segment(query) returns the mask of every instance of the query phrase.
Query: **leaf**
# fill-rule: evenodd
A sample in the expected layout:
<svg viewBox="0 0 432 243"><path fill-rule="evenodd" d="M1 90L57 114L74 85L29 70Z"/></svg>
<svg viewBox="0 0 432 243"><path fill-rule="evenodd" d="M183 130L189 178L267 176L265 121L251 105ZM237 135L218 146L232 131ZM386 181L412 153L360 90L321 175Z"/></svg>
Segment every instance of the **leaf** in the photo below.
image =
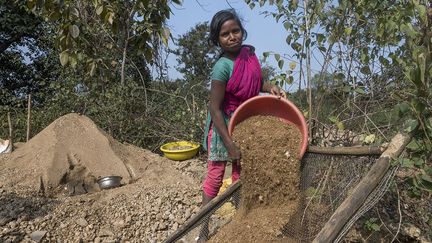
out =
<svg viewBox="0 0 432 243"><path fill-rule="evenodd" d="M263 61L264 62L266 62L267 57L268 59L269 53L270 52L263 52L263 58L264 56Z"/></svg>
<svg viewBox="0 0 432 243"><path fill-rule="evenodd" d="M278 61L278 66L281 70L284 64L284 59L283 61L282 59Z"/></svg>
<svg viewBox="0 0 432 243"><path fill-rule="evenodd" d="M108 17L107 21L111 24L113 24L114 18L114 13L110 12L108 15Z"/></svg>
<svg viewBox="0 0 432 243"><path fill-rule="evenodd" d="M316 36L318 43L322 43L322 42L325 38L324 34L317 34Z"/></svg>
<svg viewBox="0 0 432 243"><path fill-rule="evenodd" d="M168 42L170 34L170 29L168 28L163 28L162 33L162 41L167 47L168 43Z"/></svg>
<svg viewBox="0 0 432 243"><path fill-rule="evenodd" d="M401 166L403 167L410 168L414 168L414 161L410 159L406 158L401 158L400 161Z"/></svg>
<svg viewBox="0 0 432 243"><path fill-rule="evenodd" d="M344 130L344 124L341 122L337 122L336 125L337 126L339 130Z"/></svg>
<svg viewBox="0 0 432 243"><path fill-rule="evenodd" d="M65 52L64 50L61 54L60 52L60 62L62 66L65 66L68 62L69 57L68 54L67 49Z"/></svg>
<svg viewBox="0 0 432 243"><path fill-rule="evenodd" d="M383 56L379 56L379 60L382 65L387 66L389 65L389 61L384 57Z"/></svg>
<svg viewBox="0 0 432 243"><path fill-rule="evenodd" d="M345 75L342 73L338 73L335 75L335 79L340 80L344 80L345 79Z"/></svg>
<svg viewBox="0 0 432 243"><path fill-rule="evenodd" d="M432 183L432 177L428 175L424 174L422 176L421 174L421 179L430 183Z"/></svg>
<svg viewBox="0 0 432 243"><path fill-rule="evenodd" d="M144 52L144 56L147 61L150 62L153 56L150 48L145 48Z"/></svg>
<svg viewBox="0 0 432 243"><path fill-rule="evenodd" d="M96 12L97 15L101 15L104 9L104 6L103 5L99 5L101 6L97 7Z"/></svg>
<svg viewBox="0 0 432 243"><path fill-rule="evenodd" d="M415 138L411 140L406 147L407 148L414 152L419 150L420 148L420 146L417 140Z"/></svg>
<svg viewBox="0 0 432 243"><path fill-rule="evenodd" d="M428 19L427 14L426 7L424 5L417 3L419 2L414 1L415 3L415 7L419 15L420 20L424 23L427 23L428 22L427 17Z"/></svg>
<svg viewBox="0 0 432 243"><path fill-rule="evenodd" d="M316 188L312 187L308 187L305 191L305 195L308 197L311 197L317 194L318 190Z"/></svg>
<svg viewBox="0 0 432 243"><path fill-rule="evenodd" d="M75 68L77 64L77 56L75 55L70 55L68 60L72 68Z"/></svg>
<svg viewBox="0 0 432 243"><path fill-rule="evenodd" d="M360 70L360 72L366 75L370 74L371 72L369 68L369 66L363 66Z"/></svg>
<svg viewBox="0 0 432 243"><path fill-rule="evenodd" d="M429 117L426 121L426 127L428 131L430 136L432 137L432 117Z"/></svg>
<svg viewBox="0 0 432 243"><path fill-rule="evenodd" d="M331 116L327 118L333 123L336 123L340 120L338 118L334 116Z"/></svg>
<svg viewBox="0 0 432 243"><path fill-rule="evenodd" d="M77 17L75 18L79 18L79 12L77 8L72 7L70 10L70 13L71 15Z"/></svg>
<svg viewBox="0 0 432 243"><path fill-rule="evenodd" d="M424 164L424 160L421 158L413 158L414 162L414 165L417 167L421 168Z"/></svg>
<svg viewBox="0 0 432 243"><path fill-rule="evenodd" d="M346 93L352 92L351 91L351 87L346 85L344 87L343 85L342 91Z"/></svg>
<svg viewBox="0 0 432 243"><path fill-rule="evenodd" d="M93 61L90 66L91 67L90 70L90 75L91 77L94 76L96 69L96 63Z"/></svg>
<svg viewBox="0 0 432 243"><path fill-rule="evenodd" d="M365 144L373 144L371 143L375 142L376 139L376 135L374 134L370 134L366 136L363 141Z"/></svg>
<svg viewBox="0 0 432 243"><path fill-rule="evenodd" d="M379 225L374 223L374 224L371 225L371 229L375 231L379 231L380 230L380 226Z"/></svg>
<svg viewBox="0 0 432 243"><path fill-rule="evenodd" d="M300 52L302 48L302 45L296 42L295 42L291 44L291 46L295 51Z"/></svg>
<svg viewBox="0 0 432 243"><path fill-rule="evenodd" d="M352 27L347 27L349 28L345 28L344 31L347 36L351 34L352 30Z"/></svg>
<svg viewBox="0 0 432 243"><path fill-rule="evenodd" d="M274 53L274 56L277 62L278 61L280 60L280 54L276 53L275 55Z"/></svg>
<svg viewBox="0 0 432 243"><path fill-rule="evenodd" d="M290 70L294 70L296 67L296 62L292 61L289 63L289 66Z"/></svg>
<svg viewBox="0 0 432 243"><path fill-rule="evenodd" d="M400 103L395 106L395 110L396 108L400 117L401 117L407 113L409 110L410 112L410 107L408 103L406 102L402 102L404 103Z"/></svg>
<svg viewBox="0 0 432 243"><path fill-rule="evenodd" d="M361 88L357 88L353 91L360 94L366 94L366 92Z"/></svg>
<svg viewBox="0 0 432 243"><path fill-rule="evenodd" d="M287 22L283 22L285 23L283 24L285 29L288 30L290 30L290 28L292 25L289 21L285 21Z"/></svg>
<svg viewBox="0 0 432 243"><path fill-rule="evenodd" d="M326 48L323 46L319 46L318 49L323 52L326 52Z"/></svg>
<svg viewBox="0 0 432 243"><path fill-rule="evenodd" d="M80 32L78 26L76 25L73 25L69 26L69 31L71 35L73 38L77 38L78 37Z"/></svg>
<svg viewBox="0 0 432 243"><path fill-rule="evenodd" d="M287 44L291 44L292 39L291 35L288 35L286 38L286 42Z"/></svg>
<svg viewBox="0 0 432 243"><path fill-rule="evenodd" d="M402 24L400 27L401 31L407 35L407 36L411 38L416 38L414 37L418 34L417 33L414 29L411 23L405 23L407 24Z"/></svg>
<svg viewBox="0 0 432 243"><path fill-rule="evenodd" d="M404 125L406 125L403 127L405 127L404 131L408 133L409 133L415 130L418 126L418 121L413 119L410 119L406 121Z"/></svg>

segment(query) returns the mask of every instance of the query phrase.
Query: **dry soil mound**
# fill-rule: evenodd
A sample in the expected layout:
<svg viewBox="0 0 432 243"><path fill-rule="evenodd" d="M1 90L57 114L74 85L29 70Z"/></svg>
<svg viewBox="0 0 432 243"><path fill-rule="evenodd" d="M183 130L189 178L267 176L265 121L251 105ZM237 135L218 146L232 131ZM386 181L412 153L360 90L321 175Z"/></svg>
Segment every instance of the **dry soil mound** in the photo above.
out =
<svg viewBox="0 0 432 243"><path fill-rule="evenodd" d="M165 238L195 213L201 200L200 192L201 176L205 174L205 163L196 159L178 162L168 160L151 152L131 145L119 143L98 128L89 118L76 114L68 114L56 120L28 142L18 147L12 154L0 155L0 242L26 242L43 239L50 242L157 242ZM122 187L99 191L99 187L94 184L97 177L107 175L119 175L124 178Z"/></svg>

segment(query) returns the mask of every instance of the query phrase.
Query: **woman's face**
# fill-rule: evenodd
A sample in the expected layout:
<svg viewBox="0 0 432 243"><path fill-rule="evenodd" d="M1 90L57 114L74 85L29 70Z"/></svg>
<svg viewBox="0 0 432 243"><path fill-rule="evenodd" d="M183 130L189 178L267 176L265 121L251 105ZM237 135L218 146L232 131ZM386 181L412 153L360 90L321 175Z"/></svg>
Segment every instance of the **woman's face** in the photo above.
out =
<svg viewBox="0 0 432 243"><path fill-rule="evenodd" d="M219 43L222 49L226 52L231 53L235 53L239 51L241 47L242 43L243 34L241 29L238 23L234 20L226 20L222 25L219 34Z"/></svg>

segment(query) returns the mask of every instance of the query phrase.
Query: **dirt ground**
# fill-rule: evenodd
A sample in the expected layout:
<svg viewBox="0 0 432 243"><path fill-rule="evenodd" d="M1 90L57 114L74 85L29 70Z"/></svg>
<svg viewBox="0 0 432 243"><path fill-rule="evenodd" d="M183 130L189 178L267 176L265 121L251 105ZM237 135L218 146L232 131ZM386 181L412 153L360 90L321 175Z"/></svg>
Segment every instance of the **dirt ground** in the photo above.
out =
<svg viewBox="0 0 432 243"><path fill-rule="evenodd" d="M59 118L26 143L16 143L14 152L10 154L0 154L0 242L161 242L199 211L201 202L201 184L206 171L205 157L182 161L172 161L150 151L127 144L120 143L98 128L89 118L76 114L69 114ZM236 127L236 139L243 152L242 188L250 188L243 191L242 207L228 227L224 227L213 240L219 242L292 242L281 234L281 228L296 209L298 184L298 164L295 157L298 141L286 138L299 138L299 134L284 134L285 130L277 121L260 121L253 125L260 127L247 130L255 132L240 132L242 126ZM343 242L390 242L399 231L399 242L430 242L431 234L430 197L419 201L411 195L406 195L409 191L403 170L399 170L396 176L397 187L385 195L378 205L356 223L346 237ZM101 191L96 183L97 179L109 175L119 175L123 178L121 187ZM190 234L182 242L193 242L196 235ZM252 147L260 145L260 150ZM232 214L232 206L227 211Z"/></svg>
<svg viewBox="0 0 432 243"><path fill-rule="evenodd" d="M8 154L0 154L0 242L149 242L160 242L196 213L201 202L201 182L205 172L205 163L197 159L175 162L143 149L127 144L119 143L98 128L89 118L76 114L68 114L55 121L25 144L16 144L15 152ZM122 187L101 191L96 181L102 176L117 175L122 176Z"/></svg>
<svg viewBox="0 0 432 243"><path fill-rule="evenodd" d="M242 174L241 178L242 184L240 209L231 222L223 227L210 241L215 242L273 242L277 241L288 242L293 241L285 238L281 231L283 226L288 223L289 219L296 210L300 199L300 164L298 159L299 147L301 136L300 132L295 126L284 123L277 118L268 116L254 116L236 126L233 136L234 141L239 145L242 152Z"/></svg>

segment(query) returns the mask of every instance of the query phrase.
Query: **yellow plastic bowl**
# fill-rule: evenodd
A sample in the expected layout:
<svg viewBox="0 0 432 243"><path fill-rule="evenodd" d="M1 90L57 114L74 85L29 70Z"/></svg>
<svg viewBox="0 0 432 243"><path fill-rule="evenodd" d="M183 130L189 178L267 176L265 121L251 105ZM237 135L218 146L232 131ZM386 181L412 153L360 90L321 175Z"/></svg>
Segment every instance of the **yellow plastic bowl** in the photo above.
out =
<svg viewBox="0 0 432 243"><path fill-rule="evenodd" d="M172 160L174 160L178 161L190 159L194 157L197 153L200 146L199 144L194 143L186 141L179 141L177 142L173 142L165 144L160 147L160 149L164 154L164 156Z"/></svg>

